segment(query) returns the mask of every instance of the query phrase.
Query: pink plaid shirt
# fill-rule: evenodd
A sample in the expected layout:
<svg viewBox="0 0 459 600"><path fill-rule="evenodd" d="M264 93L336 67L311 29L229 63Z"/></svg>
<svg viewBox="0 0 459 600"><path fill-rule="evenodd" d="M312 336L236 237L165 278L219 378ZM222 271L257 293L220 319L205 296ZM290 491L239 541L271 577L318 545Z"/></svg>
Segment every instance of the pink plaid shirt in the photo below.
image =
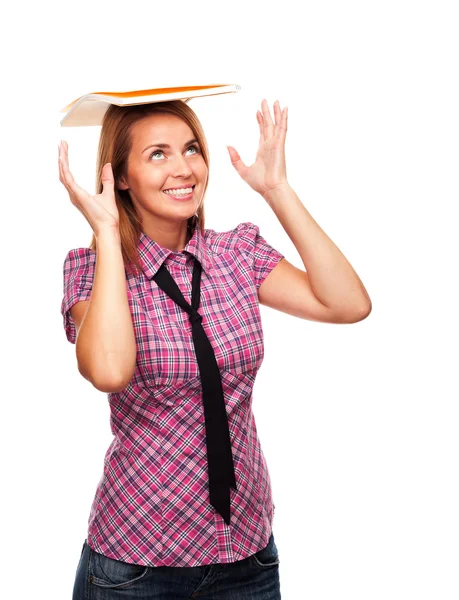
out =
<svg viewBox="0 0 459 600"><path fill-rule="evenodd" d="M263 333L257 292L265 278L284 256L265 241L256 225L244 221L231 231L222 232L206 229L203 237L198 227L182 252L174 252L159 245L142 232L138 248L143 272L137 277L125 271L128 297L137 343L137 360L134 375L125 389L117 393L108 393L111 429L114 438L105 455L103 472L89 514L87 542L92 549L111 558L138 565L188 567L241 560L265 547L271 534L274 510L270 477L258 436L252 405L253 385L264 356ZM189 254L195 255L202 264L200 313L203 317L202 324L212 344L221 375L229 427L238 490L231 489L231 521L229 527L209 503L209 493L204 416L200 376L191 334L189 315L163 292L152 279L161 264L165 264L186 299L191 303L193 258ZM67 253L64 264L64 295L61 307L67 339L76 343L76 330L69 310L76 302L90 298L97 254L88 248L76 248Z"/></svg>

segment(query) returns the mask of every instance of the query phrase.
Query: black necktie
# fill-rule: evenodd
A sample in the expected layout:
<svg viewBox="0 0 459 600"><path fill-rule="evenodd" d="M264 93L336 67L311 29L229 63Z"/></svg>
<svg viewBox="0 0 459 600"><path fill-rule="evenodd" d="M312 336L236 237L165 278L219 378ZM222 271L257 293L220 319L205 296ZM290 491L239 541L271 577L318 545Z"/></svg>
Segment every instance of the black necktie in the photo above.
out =
<svg viewBox="0 0 459 600"><path fill-rule="evenodd" d="M194 262L192 281L192 302L191 306L184 298L179 288L164 264L159 268L153 279L165 293L189 314L192 327L192 335L201 378L205 420L209 483L209 497L210 503L221 515L227 524L230 525L230 486L237 490L228 423L220 374L212 346L201 324L202 316L197 312L200 302L201 263L194 257Z"/></svg>

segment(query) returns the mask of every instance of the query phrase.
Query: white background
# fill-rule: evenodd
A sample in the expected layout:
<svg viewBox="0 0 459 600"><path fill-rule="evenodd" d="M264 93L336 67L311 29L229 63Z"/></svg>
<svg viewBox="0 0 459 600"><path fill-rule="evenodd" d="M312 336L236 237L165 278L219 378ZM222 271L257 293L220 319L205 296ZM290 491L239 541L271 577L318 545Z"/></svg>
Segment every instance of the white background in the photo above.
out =
<svg viewBox="0 0 459 600"><path fill-rule="evenodd" d="M297 267L305 268L298 253L270 207L239 176L231 164L225 144L233 145L247 164L254 162L259 136L256 114L263 98L290 107L286 149L288 180L316 221L350 261L371 296L373 310L368 318L354 325L333 325L302 320L261 306L265 335L265 359L254 388L254 409L259 435L271 474L276 512L273 529L280 556L282 600L425 600L457 600L459 545L457 318L457 223L459 138L458 23L456 2L434 1L263 2L27 3L2 13L2 237L3 274L2 313L2 537L5 598L70 599L91 503L111 438L107 398L78 373L74 346L66 341L61 314L63 260L71 248L89 246L92 231L58 179L57 146L60 138L68 141L70 167L78 183L93 193L99 128L60 128L61 108L85 92L218 83L239 83L240 93L190 101L207 134L211 155L210 183L206 198L206 227L224 232L247 220L258 224L263 237Z"/></svg>

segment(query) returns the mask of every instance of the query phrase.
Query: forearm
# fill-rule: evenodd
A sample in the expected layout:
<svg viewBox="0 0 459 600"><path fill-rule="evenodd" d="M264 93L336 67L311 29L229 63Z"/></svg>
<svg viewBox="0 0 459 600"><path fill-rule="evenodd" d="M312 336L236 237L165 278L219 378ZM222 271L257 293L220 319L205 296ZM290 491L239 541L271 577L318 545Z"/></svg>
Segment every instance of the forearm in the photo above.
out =
<svg viewBox="0 0 459 600"><path fill-rule="evenodd" d="M339 249L320 227L307 210L290 185L286 184L277 188L272 192L263 196L276 215L300 255L315 295L324 305L333 310L346 313L371 311L371 300L362 282L351 265Z"/></svg>
<svg viewBox="0 0 459 600"><path fill-rule="evenodd" d="M80 371L99 389L107 391L117 387L121 389L127 384L135 368L136 360L136 345L134 329L127 296L126 281L119 232L113 229L106 229L97 236L97 252L95 272L89 307L80 328L76 343L76 354Z"/></svg>

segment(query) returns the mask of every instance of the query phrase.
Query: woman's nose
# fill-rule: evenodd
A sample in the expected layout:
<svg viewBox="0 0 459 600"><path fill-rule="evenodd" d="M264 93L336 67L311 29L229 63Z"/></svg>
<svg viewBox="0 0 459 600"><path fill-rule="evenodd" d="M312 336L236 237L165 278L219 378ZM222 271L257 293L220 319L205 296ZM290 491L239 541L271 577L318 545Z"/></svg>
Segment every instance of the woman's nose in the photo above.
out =
<svg viewBox="0 0 459 600"><path fill-rule="evenodd" d="M185 157L181 156L176 156L172 157L172 172L175 176L180 175L184 176L185 175L191 175L192 171Z"/></svg>

